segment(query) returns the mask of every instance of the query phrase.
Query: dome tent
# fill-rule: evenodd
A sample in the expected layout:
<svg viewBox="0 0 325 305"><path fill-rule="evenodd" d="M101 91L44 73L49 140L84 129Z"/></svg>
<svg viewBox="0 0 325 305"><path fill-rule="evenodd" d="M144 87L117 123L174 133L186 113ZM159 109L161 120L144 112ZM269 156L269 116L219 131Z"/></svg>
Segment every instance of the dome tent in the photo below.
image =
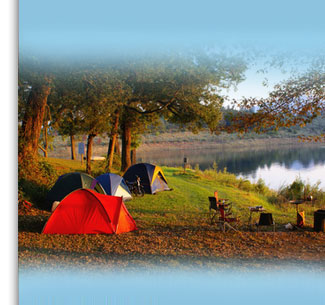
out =
<svg viewBox="0 0 325 305"><path fill-rule="evenodd" d="M44 234L117 234L137 230L135 222L127 210L123 202L121 197L111 196L98 193L88 189L80 189L71 193L62 200L60 204L51 215L46 223L42 232Z"/></svg>
<svg viewBox="0 0 325 305"><path fill-rule="evenodd" d="M56 201L60 201L69 194L75 190L83 188L88 189L92 189L98 192L98 193L105 194L105 192L101 185L100 185L96 179L84 173L74 172L72 173L68 173L61 176L58 179L47 195L45 203L43 207L47 210L51 211L52 204Z"/></svg>
<svg viewBox="0 0 325 305"><path fill-rule="evenodd" d="M124 201L133 199L132 198L132 197L129 189L125 182L124 178L116 174L111 173L107 173L96 177L97 182L98 181L105 191L107 195L117 196L122 197Z"/></svg>
<svg viewBox="0 0 325 305"><path fill-rule="evenodd" d="M167 181L163 173L162 169L158 166L152 164L146 163L140 163L132 166L128 168L128 169L123 176L124 180L130 182L136 182L136 176L140 177L142 186L144 187L145 193L150 194L154 194L160 191L164 191L171 190L168 186Z"/></svg>

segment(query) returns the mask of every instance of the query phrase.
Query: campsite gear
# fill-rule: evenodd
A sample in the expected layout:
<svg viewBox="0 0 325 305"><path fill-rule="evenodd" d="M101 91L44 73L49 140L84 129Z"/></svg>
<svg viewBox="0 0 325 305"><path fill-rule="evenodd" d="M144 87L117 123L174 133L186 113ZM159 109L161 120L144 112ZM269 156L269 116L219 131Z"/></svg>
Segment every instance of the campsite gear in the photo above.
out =
<svg viewBox="0 0 325 305"><path fill-rule="evenodd" d="M51 212L55 212L54 211L60 203L59 201L54 201L52 205Z"/></svg>
<svg viewBox="0 0 325 305"><path fill-rule="evenodd" d="M60 201L69 194L74 191L81 188L92 189L101 194L105 194L105 192L101 185L100 185L96 179L84 173L74 172L72 173L68 173L63 175L59 177L52 189L48 192L44 206L45 209L50 211L52 207L54 201Z"/></svg>
<svg viewBox="0 0 325 305"><path fill-rule="evenodd" d="M92 190L86 189L80 189L71 193L61 201L61 202L52 214L45 225L42 233L47 234L96 234L100 233L107 234L117 234L132 231L137 229L135 222L127 210L123 202L121 197L100 194Z"/></svg>
<svg viewBox="0 0 325 305"><path fill-rule="evenodd" d="M209 201L209 218L211 225L217 218L218 213L219 215L219 210L217 201L215 197L208 197Z"/></svg>
<svg viewBox="0 0 325 305"><path fill-rule="evenodd" d="M252 230L252 216L254 212L257 213L261 213L265 211L267 211L262 207L264 206L256 206L254 207L249 207L249 212L250 212L249 216L248 225L249 225L251 230Z"/></svg>
<svg viewBox="0 0 325 305"><path fill-rule="evenodd" d="M219 198L217 189L215 192L214 190L214 196L216 199L217 203L224 202L226 202L230 199L223 198Z"/></svg>
<svg viewBox="0 0 325 305"><path fill-rule="evenodd" d="M219 219L222 223L223 227L223 231L226 231L226 227L232 230L237 231L233 226L239 223L239 219L238 217L234 217L231 210L232 210L232 204L230 203L220 202L219 200L219 209L220 215ZM230 225L231 222L233 225Z"/></svg>
<svg viewBox="0 0 325 305"><path fill-rule="evenodd" d="M325 210L320 209L314 212L314 231L319 232L325 232Z"/></svg>
<svg viewBox="0 0 325 305"><path fill-rule="evenodd" d="M298 206L306 201L304 200L293 200L289 201L289 203L297 205L296 206L296 210L298 213L299 209Z"/></svg>
<svg viewBox="0 0 325 305"><path fill-rule="evenodd" d="M299 227L303 227L305 224L305 215L304 211L300 211L302 212L297 212L297 226Z"/></svg>
<svg viewBox="0 0 325 305"><path fill-rule="evenodd" d="M293 230L294 226L290 223L289 223L284 226L286 230Z"/></svg>
<svg viewBox="0 0 325 305"><path fill-rule="evenodd" d="M307 201L305 200L293 200L288 202L292 203L290 204L295 204L296 206L297 223L296 224L297 227L303 227L305 222L304 212L299 212L299 205L304 203Z"/></svg>
<svg viewBox="0 0 325 305"><path fill-rule="evenodd" d="M141 181L140 177L136 176L136 181L134 182L129 182L128 185L131 193L135 196L144 196L145 192L143 186L141 185Z"/></svg>
<svg viewBox="0 0 325 305"><path fill-rule="evenodd" d="M209 199L209 219L211 224L215 223L219 225L222 231L226 231L226 226L231 229L238 231L232 227L228 222L233 222L238 220L234 218L230 220L229 215L230 215L229 210L225 210L225 207L230 205L226 205L220 201L218 202L215 197L208 197ZM228 215L227 216L227 217L224 216Z"/></svg>
<svg viewBox="0 0 325 305"><path fill-rule="evenodd" d="M164 191L171 190L168 186L167 181L163 173L162 169L158 166L146 163L141 163L130 166L123 176L123 177L127 183L133 183L137 181L137 176L140 177L142 186L143 186L145 193L150 194L154 194L160 191Z"/></svg>
<svg viewBox="0 0 325 305"><path fill-rule="evenodd" d="M232 209L232 204L228 203L229 199L222 199L218 197L218 191L214 191L214 197L208 197L209 199L209 218L212 225L214 221L215 222L218 223L221 227L222 230L225 231L226 227L233 230L237 231L234 227L229 224L230 223L238 223L239 219L233 216L231 209ZM217 221L217 214L219 214L219 217Z"/></svg>
<svg viewBox="0 0 325 305"><path fill-rule="evenodd" d="M261 213L260 216L259 221L260 222L256 223L257 229L257 231L259 231L259 227L262 226L273 226L273 230L275 233L275 223L273 219L272 213Z"/></svg>
<svg viewBox="0 0 325 305"><path fill-rule="evenodd" d="M98 181L105 191L107 195L123 197L123 201L129 200L133 199L132 198L130 191L123 177L120 176L116 174L111 173L107 173L96 177L97 182Z"/></svg>

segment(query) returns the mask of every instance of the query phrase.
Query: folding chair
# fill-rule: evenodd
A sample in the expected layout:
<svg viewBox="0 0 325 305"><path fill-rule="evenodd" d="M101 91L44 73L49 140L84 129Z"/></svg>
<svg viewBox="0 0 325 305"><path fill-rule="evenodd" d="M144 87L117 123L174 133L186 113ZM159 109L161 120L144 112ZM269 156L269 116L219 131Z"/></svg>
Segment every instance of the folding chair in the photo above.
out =
<svg viewBox="0 0 325 305"><path fill-rule="evenodd" d="M219 214L219 210L217 201L215 197L208 197L209 199L209 219L211 224L213 224L214 221L216 221L217 217Z"/></svg>
<svg viewBox="0 0 325 305"><path fill-rule="evenodd" d="M273 232L275 232L275 223L273 219L272 213L261 213L260 216L259 221L260 222L256 223L257 229L257 231L259 231L259 227L262 226L273 226Z"/></svg>
<svg viewBox="0 0 325 305"><path fill-rule="evenodd" d="M237 232L239 231L233 227L235 226L230 225L230 223L237 224L239 223L239 219L238 217L234 217L231 210L232 205L229 203L227 204L219 204L220 217L219 218L223 223L223 231L226 231L226 227Z"/></svg>

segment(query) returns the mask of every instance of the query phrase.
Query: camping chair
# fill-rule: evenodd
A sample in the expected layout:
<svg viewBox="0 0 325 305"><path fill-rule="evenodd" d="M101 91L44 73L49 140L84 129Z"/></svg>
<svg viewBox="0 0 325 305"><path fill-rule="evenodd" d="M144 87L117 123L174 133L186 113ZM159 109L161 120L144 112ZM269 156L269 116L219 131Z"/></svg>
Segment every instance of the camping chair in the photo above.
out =
<svg viewBox="0 0 325 305"><path fill-rule="evenodd" d="M219 212L218 203L215 197L208 197L209 199L209 216L210 222L212 225L216 218Z"/></svg>
<svg viewBox="0 0 325 305"><path fill-rule="evenodd" d="M262 226L273 226L273 232L275 232L275 223L273 219L272 213L261 213L260 216L259 221L260 222L256 223L257 229L257 231L259 231L259 227Z"/></svg>
<svg viewBox="0 0 325 305"><path fill-rule="evenodd" d="M223 204L219 204L219 208L220 214L219 220L222 221L223 225L223 231L226 231L226 227L232 230L237 231L234 227L234 225L237 225L239 223L239 219L238 217L234 217L231 210L232 205L231 203L225 204L225 203ZM231 224L230 223L235 224L233 225L229 225Z"/></svg>
<svg viewBox="0 0 325 305"><path fill-rule="evenodd" d="M216 199L215 197L208 197L209 199L209 219L211 224L213 224L215 223L219 225L222 231L225 231L225 226L224 222L220 217L220 204Z"/></svg>

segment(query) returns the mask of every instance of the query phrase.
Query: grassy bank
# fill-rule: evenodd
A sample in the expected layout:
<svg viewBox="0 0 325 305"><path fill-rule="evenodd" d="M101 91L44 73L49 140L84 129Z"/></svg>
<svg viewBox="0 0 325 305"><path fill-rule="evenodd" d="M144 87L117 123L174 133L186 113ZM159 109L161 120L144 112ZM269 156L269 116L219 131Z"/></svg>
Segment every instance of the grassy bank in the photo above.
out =
<svg viewBox="0 0 325 305"><path fill-rule="evenodd" d="M125 204L137 223L138 231L117 235L40 235L42 228L50 214L36 208L19 210L19 261L22 266L66 264L71 265L102 265L108 267L125 266L131 264L150 266L157 263L180 264L185 261L195 265L216 264L222 260L251 260L255 262L259 260L278 260L285 261L295 259L313 262L324 262L324 253L325 237L323 233L312 232L313 212L318 206L302 206L306 213L306 227L303 231L285 232L283 225L289 222L295 223L295 207L288 203L276 204L269 202L273 192L241 180L226 172L187 170L185 174L181 168L164 168L163 169L172 191L135 198ZM240 232L221 232L217 226L210 224L208 214L208 196L212 196L217 189L221 198L228 198L233 204L233 213L240 218ZM269 227L264 233L250 232L247 224L249 213L248 206L262 205L267 211L272 213L277 224L277 232L273 233ZM48 159L58 176L66 172L82 171L81 162L56 159ZM100 162L94 167L100 173Z"/></svg>

